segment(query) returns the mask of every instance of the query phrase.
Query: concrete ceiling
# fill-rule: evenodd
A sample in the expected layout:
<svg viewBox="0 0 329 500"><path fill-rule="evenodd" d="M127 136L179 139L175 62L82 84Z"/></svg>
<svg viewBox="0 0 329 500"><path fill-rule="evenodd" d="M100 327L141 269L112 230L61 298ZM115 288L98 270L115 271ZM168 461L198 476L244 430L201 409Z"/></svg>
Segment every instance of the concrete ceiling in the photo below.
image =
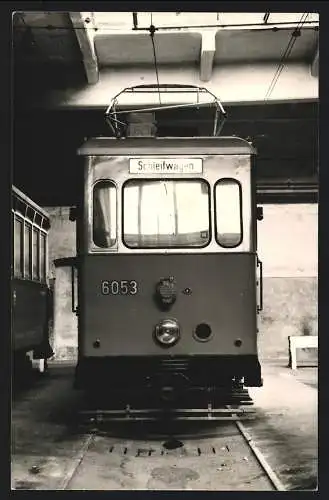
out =
<svg viewBox="0 0 329 500"><path fill-rule="evenodd" d="M214 65L219 65L223 63L250 62L264 62L280 60L290 40L292 31L291 29L282 28L276 31L266 29L252 30L207 30L207 34L211 33L215 36L214 53ZM95 50L100 67L134 64L152 64L154 59L153 50L149 33L137 31L129 33L110 32L105 30L99 30L94 37ZM156 32L154 39L156 47L156 56L158 64L166 64L199 63L202 44L202 33L190 30L177 32L172 31ZM302 61L311 62L316 50L318 38L317 28L307 27L301 30L300 36L294 45L289 56L289 61Z"/></svg>
<svg viewBox="0 0 329 500"><path fill-rule="evenodd" d="M69 16L67 13L53 12L24 12L15 14L13 19L15 58L18 63L33 64L40 64L46 62L50 62L66 64L73 63L81 59L81 55L78 41Z"/></svg>
<svg viewBox="0 0 329 500"><path fill-rule="evenodd" d="M16 98L15 131L14 182L43 205L73 205L77 196L76 179L77 166L75 151L87 135L110 135L104 120L104 109L80 109L44 111L29 110L29 105L43 93L58 88L93 86L101 72L119 66L145 65L153 68L154 62L150 34L146 31L136 31L118 26L116 31L107 25L108 20L87 13L25 12L14 15L14 85ZM223 131L224 136L233 134L246 138L251 138L259 151L258 174L260 183L286 183L290 180L314 186L317 179L318 112L316 102L293 104L288 102L280 105L275 104L226 106L229 118ZM248 28L241 30L235 28L214 29L199 31L194 27L187 30L169 30L157 31L154 38L159 65L177 68L185 64L198 66L206 79L210 78L214 67L243 60L251 64L258 61L280 61L294 29L280 26L275 30L273 26ZM162 116L159 135L209 134L212 117L201 109L196 121L189 113L166 113ZM318 27L315 23L301 29L301 36L297 37L289 57L307 63L313 75L317 75L318 57ZM146 14L139 18L148 27ZM167 28L173 21L168 18ZM158 21L155 15L152 22ZM26 103L24 111L21 106Z"/></svg>
<svg viewBox="0 0 329 500"><path fill-rule="evenodd" d="M14 31L14 56L15 64L21 66L27 72L51 64L56 65L58 72L65 71L74 65L76 70L82 62L80 77L82 82L86 80L90 83L97 83L99 68L145 64L154 66L154 55L148 29L134 30L132 25L128 30L128 21L119 29L108 20L111 13L106 13L107 23L101 13L59 12L19 12L14 15L13 25ZM168 12L167 17L163 15L154 16L153 22L162 22L164 28L155 32L154 39L158 65L165 65L199 64L201 69L204 63L210 61L210 70L206 71L201 79L205 81L211 79L211 66L219 66L224 63L280 61L291 39L296 24L281 25L282 20L269 25L263 23L238 29L235 24L222 28L193 28L193 14L182 13L178 21L184 24L182 16L190 16L191 28L166 29L172 21ZM305 21L292 44L289 61L303 61L311 65L317 57L318 37L318 23L310 13L310 21ZM198 18L206 22L206 16L215 16L215 14L199 13ZM299 14L294 15L299 20ZM146 12L143 19L147 19Z"/></svg>
<svg viewBox="0 0 329 500"><path fill-rule="evenodd" d="M152 45L150 35L145 32L132 32L129 34L109 33L105 31L96 34L94 38L95 49L100 67L117 66L124 66L130 64L153 64L154 58ZM165 32L155 34L156 56L158 64L182 64L197 63L199 59L202 37L201 33L195 32L190 32L186 33L182 32Z"/></svg>
<svg viewBox="0 0 329 500"><path fill-rule="evenodd" d="M27 103L35 95L45 92L51 88L65 87L69 84L82 84L86 79L82 53L68 13L52 12L23 12L14 14L13 21L14 75L14 87L17 98L23 96Z"/></svg>
<svg viewBox="0 0 329 500"><path fill-rule="evenodd" d="M214 64L220 64L224 62L253 62L278 61L284 53L287 46L291 38L292 30L283 28L277 31L266 29L237 31L233 30L217 31L216 36L216 50L214 58ZM318 39L318 30L314 28L305 28L301 30L300 35L293 46L289 56L289 61L303 61L310 62L314 55L317 47Z"/></svg>
<svg viewBox="0 0 329 500"><path fill-rule="evenodd" d="M185 26L196 27L201 25L212 26L219 26L222 28L235 28L240 29L244 27L252 27L256 29L260 27L268 27L299 22L302 17L302 13L294 12L203 12L167 12L163 11L161 12L136 12L136 25L137 29L148 27L152 24L160 28L168 29L170 27L180 28ZM115 27L121 29L132 27L132 16L130 12L121 13L97 12L93 14L93 18L98 27L106 28ZM314 12L308 14L305 20L306 24L319 21L319 14Z"/></svg>

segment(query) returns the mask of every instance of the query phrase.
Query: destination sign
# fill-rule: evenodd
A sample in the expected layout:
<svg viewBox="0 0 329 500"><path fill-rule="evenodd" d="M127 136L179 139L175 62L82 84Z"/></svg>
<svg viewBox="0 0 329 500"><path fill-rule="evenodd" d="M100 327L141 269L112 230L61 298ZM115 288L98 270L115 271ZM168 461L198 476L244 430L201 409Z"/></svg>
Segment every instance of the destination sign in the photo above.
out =
<svg viewBox="0 0 329 500"><path fill-rule="evenodd" d="M169 173L178 174L192 174L194 173L199 174L203 172L202 158L133 158L135 159L130 159L129 172L133 174L158 173L159 174Z"/></svg>

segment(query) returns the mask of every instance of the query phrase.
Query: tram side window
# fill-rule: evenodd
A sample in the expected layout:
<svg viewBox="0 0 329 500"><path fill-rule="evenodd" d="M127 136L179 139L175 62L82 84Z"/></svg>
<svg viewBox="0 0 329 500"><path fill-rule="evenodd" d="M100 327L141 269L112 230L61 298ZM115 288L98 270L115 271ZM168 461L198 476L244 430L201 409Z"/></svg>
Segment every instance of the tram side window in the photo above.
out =
<svg viewBox="0 0 329 500"><path fill-rule="evenodd" d="M109 248L116 244L117 222L117 216L116 209L117 211L116 188L112 181L102 180L95 185L93 191L93 240L95 245L101 248Z"/></svg>
<svg viewBox="0 0 329 500"><path fill-rule="evenodd" d="M33 228L32 238L33 248L33 280L39 280L39 248L40 250L39 241L39 231L37 228Z"/></svg>
<svg viewBox="0 0 329 500"><path fill-rule="evenodd" d="M40 280L45 282L46 278L46 234L42 232L41 231L40 240Z"/></svg>
<svg viewBox="0 0 329 500"><path fill-rule="evenodd" d="M215 188L216 225L216 239L218 244L226 248L232 248L238 246L242 240L242 209L241 188L240 183L233 179L222 179L216 183Z"/></svg>
<svg viewBox="0 0 329 500"><path fill-rule="evenodd" d="M30 223L26 222L25 223L24 230L25 234L24 249L24 277L30 279L32 279L32 227Z"/></svg>
<svg viewBox="0 0 329 500"><path fill-rule="evenodd" d="M23 225L22 220L16 217L14 219L14 275L18 277L23 277L23 251L22 253L23 245L23 237L22 239Z"/></svg>

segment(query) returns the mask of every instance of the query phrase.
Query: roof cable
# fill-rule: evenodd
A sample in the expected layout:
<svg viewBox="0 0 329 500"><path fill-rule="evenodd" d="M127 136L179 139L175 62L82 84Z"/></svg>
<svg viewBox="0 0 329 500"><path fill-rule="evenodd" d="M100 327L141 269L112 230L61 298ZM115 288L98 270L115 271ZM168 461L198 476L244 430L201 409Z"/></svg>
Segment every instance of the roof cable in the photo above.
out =
<svg viewBox="0 0 329 500"><path fill-rule="evenodd" d="M158 69L157 62L155 45L154 40L154 34L156 30L155 26L152 23L152 12L151 15L151 24L149 29L153 50L154 62L156 75L158 88L159 99L159 103L161 106L161 99L159 82Z"/></svg>
<svg viewBox="0 0 329 500"><path fill-rule="evenodd" d="M301 34L301 29L305 22L309 14L304 12L296 28L292 33L290 39L283 55L281 58L279 65L268 89L264 99L265 100L269 99L280 76L285 65L285 63L288 58L297 39Z"/></svg>

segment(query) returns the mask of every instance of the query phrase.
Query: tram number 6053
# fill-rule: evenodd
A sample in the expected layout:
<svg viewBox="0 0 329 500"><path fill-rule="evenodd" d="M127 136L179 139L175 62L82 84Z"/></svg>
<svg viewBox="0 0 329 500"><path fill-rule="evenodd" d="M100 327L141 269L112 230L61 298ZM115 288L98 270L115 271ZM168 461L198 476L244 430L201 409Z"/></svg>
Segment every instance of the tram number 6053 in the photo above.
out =
<svg viewBox="0 0 329 500"><path fill-rule="evenodd" d="M105 280L101 282L101 291L102 295L133 295L137 294L138 290L138 285L136 281L132 280L120 280L122 281L113 280L109 281Z"/></svg>

